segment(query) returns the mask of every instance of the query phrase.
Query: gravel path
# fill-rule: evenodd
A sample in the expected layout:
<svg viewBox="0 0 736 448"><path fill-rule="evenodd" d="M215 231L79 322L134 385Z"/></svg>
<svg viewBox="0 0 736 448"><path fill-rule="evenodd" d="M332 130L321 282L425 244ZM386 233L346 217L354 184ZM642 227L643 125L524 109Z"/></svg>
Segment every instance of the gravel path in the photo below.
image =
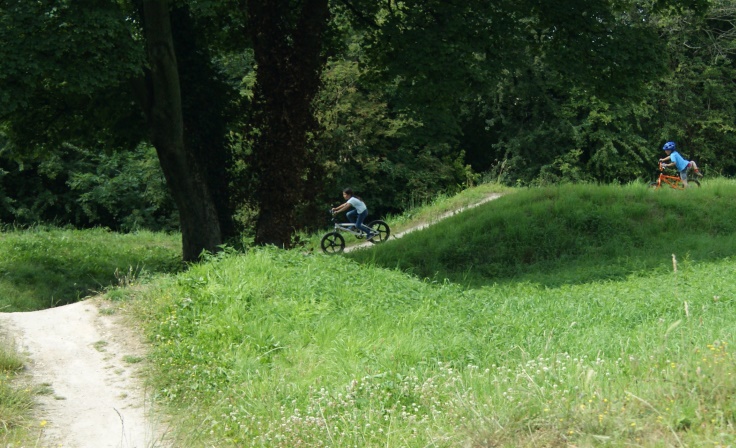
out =
<svg viewBox="0 0 736 448"><path fill-rule="evenodd" d="M34 312L0 313L0 329L14 340L20 352L29 358L28 368L33 384L42 386L49 392L40 396L39 425L44 430L37 446L44 447L82 448L148 448L165 446L161 441L165 424L157 419L151 409L146 390L137 374L144 356L144 346L134 331L98 299L89 299L73 304Z"/></svg>

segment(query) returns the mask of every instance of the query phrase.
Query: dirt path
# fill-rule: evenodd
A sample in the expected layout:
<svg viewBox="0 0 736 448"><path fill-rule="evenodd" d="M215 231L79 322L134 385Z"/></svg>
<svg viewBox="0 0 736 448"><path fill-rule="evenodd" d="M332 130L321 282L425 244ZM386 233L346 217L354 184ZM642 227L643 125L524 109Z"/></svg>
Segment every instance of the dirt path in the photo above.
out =
<svg viewBox="0 0 736 448"><path fill-rule="evenodd" d="M462 208L443 213L435 217L429 221L412 227L397 233L390 236L390 239L400 238L406 235L406 234L426 228L439 221L446 218L496 199L503 195L499 193L491 193L480 201ZM356 249L369 247L373 244L369 242L365 242L345 248L345 252L349 252Z"/></svg>
<svg viewBox="0 0 736 448"><path fill-rule="evenodd" d="M40 395L39 425L43 430L38 447L88 448L148 448L165 446L161 441L165 424L159 422L150 407L150 400L138 374L144 354L144 346L134 331L98 299L89 299L70 305L34 312L0 313L0 330L8 334L16 343L20 352L29 358L28 368L33 384L42 386L48 393Z"/></svg>

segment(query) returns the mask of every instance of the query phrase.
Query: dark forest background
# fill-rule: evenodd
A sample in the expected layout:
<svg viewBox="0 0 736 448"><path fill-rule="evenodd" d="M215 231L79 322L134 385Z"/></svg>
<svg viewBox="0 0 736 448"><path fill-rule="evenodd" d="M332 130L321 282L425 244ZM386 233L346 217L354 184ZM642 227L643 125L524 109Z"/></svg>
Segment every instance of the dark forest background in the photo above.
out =
<svg viewBox="0 0 736 448"><path fill-rule="evenodd" d="M482 181L527 186L572 182L624 183L652 178L663 143L674 140L683 156L696 160L707 176L733 176L736 116L736 1L559 1L322 1L310 0L246 1L40 0L35 2L0 0L0 161L0 220L7 225L25 226L43 223L79 227L101 226L121 231L181 229L184 205L212 203L202 216L218 225L209 241L192 243L195 250L246 232L260 242L287 245L296 231L325 225L325 209L341 200L341 189L349 186L368 203L373 217L394 212ZM203 225L193 221L185 224L185 235ZM205 191L207 200L180 190Z"/></svg>

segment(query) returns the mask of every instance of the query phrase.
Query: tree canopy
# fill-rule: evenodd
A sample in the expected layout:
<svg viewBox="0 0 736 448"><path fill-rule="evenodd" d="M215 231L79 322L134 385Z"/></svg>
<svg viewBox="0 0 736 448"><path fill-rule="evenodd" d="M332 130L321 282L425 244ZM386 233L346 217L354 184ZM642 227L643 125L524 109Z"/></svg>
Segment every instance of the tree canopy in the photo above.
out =
<svg viewBox="0 0 736 448"><path fill-rule="evenodd" d="M36 219L127 228L123 218L135 212L143 225L164 228L178 218L186 261L195 261L203 250L214 251L239 232L252 233L256 243L292 247L296 230L322 223L320 213L346 185L361 193L375 214L393 211L484 177L517 184L569 181L628 181L648 176L663 141L674 140L709 171L734 174L734 163L717 155L734 137L733 89L734 7L728 0L656 1L567 0L561 1L412 0L379 2L363 0L231 0L219 2L188 0L0 0L0 129L0 214L6 222ZM117 184L123 201L100 191ZM156 164L169 192L156 179ZM53 160L70 169L49 169ZM134 163L154 156L157 164Z"/></svg>

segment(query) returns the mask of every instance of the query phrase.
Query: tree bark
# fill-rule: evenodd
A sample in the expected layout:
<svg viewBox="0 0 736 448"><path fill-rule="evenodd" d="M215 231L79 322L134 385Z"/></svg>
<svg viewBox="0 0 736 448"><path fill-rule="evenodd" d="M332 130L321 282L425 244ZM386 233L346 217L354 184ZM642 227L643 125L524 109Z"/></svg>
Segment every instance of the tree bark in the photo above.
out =
<svg viewBox="0 0 736 448"><path fill-rule="evenodd" d="M308 133L315 125L311 104L318 89L323 61L321 54L323 37L329 18L328 0L247 0L250 36L253 43L257 69L254 103L254 124L257 134L254 144L254 166L260 177L256 195L259 206L255 242L263 245L270 244L285 248L291 248L294 231L295 208L303 199L305 169L308 165Z"/></svg>
<svg viewBox="0 0 736 448"><path fill-rule="evenodd" d="M232 155L227 145L226 136L228 123L232 121L236 112L231 99L239 94L219 76L213 62L213 58L206 33L197 24L191 14L190 8L184 4L172 7L170 13L173 36L178 66L183 68L179 73L182 102L183 125L187 151L195 156L198 165L205 177L206 182L217 212L221 235L224 242L238 236L234 218L235 210L230 191Z"/></svg>
<svg viewBox="0 0 736 448"><path fill-rule="evenodd" d="M143 0L143 19L150 69L147 100L145 107L153 145L156 149L166 181L179 210L182 236L183 258L185 262L196 261L203 251L216 252L222 240L216 209L203 174L198 165L196 159L187 149L184 138L184 129L179 75L172 34L168 0Z"/></svg>

